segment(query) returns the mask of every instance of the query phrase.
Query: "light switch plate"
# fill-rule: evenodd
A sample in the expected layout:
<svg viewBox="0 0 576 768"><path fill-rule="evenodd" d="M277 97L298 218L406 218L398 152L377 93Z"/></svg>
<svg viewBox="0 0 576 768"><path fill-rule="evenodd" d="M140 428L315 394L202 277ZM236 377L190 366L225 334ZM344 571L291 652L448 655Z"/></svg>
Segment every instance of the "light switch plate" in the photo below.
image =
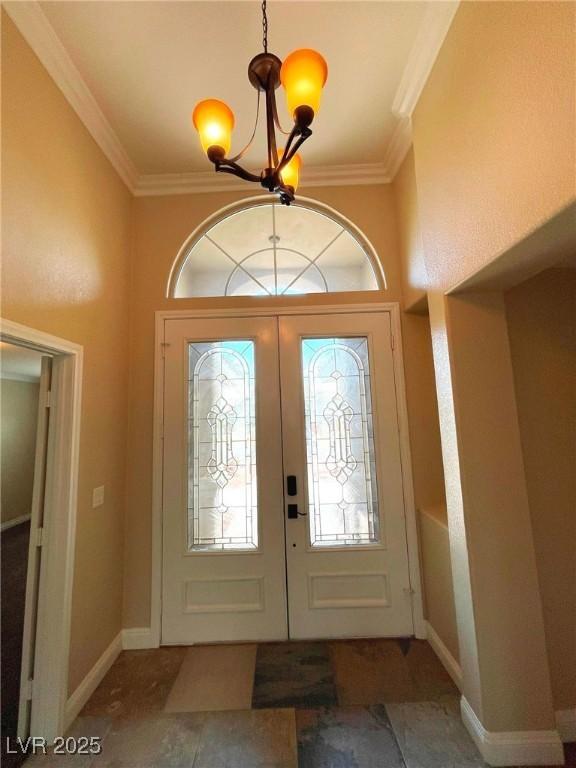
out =
<svg viewBox="0 0 576 768"><path fill-rule="evenodd" d="M92 504L93 508L99 507L99 506L103 505L104 501L104 490L105 490L104 486L100 486L93 489L93 493Z"/></svg>

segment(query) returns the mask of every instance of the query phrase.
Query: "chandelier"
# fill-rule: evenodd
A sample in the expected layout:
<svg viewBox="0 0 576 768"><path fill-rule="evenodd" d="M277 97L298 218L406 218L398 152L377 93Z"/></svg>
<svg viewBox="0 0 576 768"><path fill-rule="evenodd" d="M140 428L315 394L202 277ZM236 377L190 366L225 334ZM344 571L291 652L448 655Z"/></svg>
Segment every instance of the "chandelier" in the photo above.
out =
<svg viewBox="0 0 576 768"><path fill-rule="evenodd" d="M268 51L268 23L265 0L262 1L263 52L252 59L248 67L248 78L257 92L256 118L253 133L247 145L235 156L229 157L234 119L233 111L223 102L215 99L203 100L197 104L193 112L193 123L199 134L202 147L217 172L230 173L247 181L258 183L271 192L278 194L281 202L288 206L294 199L294 194L298 185L301 159L297 152L304 141L312 135L310 126L318 111L322 89L327 79L327 65L321 54L309 49L300 49L293 52L282 62L278 57ZM266 110L267 163L260 174L251 173L240 166L238 162L249 148L255 137L259 119L261 94L264 94ZM288 109L295 123L290 131L284 131L280 124L277 111L275 91L282 84L286 93ZM284 149L279 149L276 138L276 129L286 137Z"/></svg>

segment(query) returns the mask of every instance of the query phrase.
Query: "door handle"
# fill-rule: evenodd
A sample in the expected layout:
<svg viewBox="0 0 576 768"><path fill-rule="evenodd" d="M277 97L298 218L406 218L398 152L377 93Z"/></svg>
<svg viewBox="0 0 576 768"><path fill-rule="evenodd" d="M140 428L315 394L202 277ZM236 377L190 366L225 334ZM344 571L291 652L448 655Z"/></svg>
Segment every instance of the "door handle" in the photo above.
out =
<svg viewBox="0 0 576 768"><path fill-rule="evenodd" d="M307 516L306 512L303 513L298 511L298 504L287 504L287 515L288 519L297 519L298 517Z"/></svg>
<svg viewBox="0 0 576 768"><path fill-rule="evenodd" d="M286 487L287 495L292 497L297 495L297 479L295 475L288 475L286 479Z"/></svg>

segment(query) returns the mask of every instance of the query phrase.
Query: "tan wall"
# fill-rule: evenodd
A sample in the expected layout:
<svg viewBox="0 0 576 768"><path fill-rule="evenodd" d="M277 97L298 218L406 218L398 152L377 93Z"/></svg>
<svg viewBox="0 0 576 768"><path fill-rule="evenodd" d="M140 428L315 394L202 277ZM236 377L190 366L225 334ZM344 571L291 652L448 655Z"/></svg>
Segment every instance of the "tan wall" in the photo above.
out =
<svg viewBox="0 0 576 768"><path fill-rule="evenodd" d="M135 240L132 291L130 425L127 500L125 600L124 622L126 627L146 627L150 623L152 450L152 430L154 362L154 310L194 307L213 307L234 304L239 306L253 305L255 301L246 298L224 299L169 300L165 298L166 285L171 266L183 242L201 222L216 211L239 198L238 193L228 194L210 194L136 199L135 204ZM401 301L401 291L392 188L384 186L336 187L305 190L303 194L331 205L359 226L372 242L383 262L388 284L388 291L359 294L326 295L320 300L329 303L347 300ZM279 301L258 299L256 303L306 303L306 297L282 297ZM255 193L249 189L247 195Z"/></svg>
<svg viewBox="0 0 576 768"><path fill-rule="evenodd" d="M450 558L450 546L445 505L439 505L420 512L419 520L420 545L425 599L425 612L426 618L456 661L460 661L453 587L452 570Z"/></svg>
<svg viewBox="0 0 576 768"><path fill-rule="evenodd" d="M431 333L426 294L427 279L419 214L413 150L411 148L392 183L396 208L404 311L402 317L406 387L415 500L419 512L420 546L425 617L455 658L459 658L445 497L444 479Z"/></svg>
<svg viewBox="0 0 576 768"><path fill-rule="evenodd" d="M442 439L460 652L465 695L488 730L526 730L552 727L553 719L535 560L503 304L497 296L446 301L441 294L493 261L570 203L574 197L574 106L575 50L573 44L575 6L571 3L543 2L526 3L462 2L413 115L414 150L419 219L422 230ZM539 690L537 700L529 691Z"/></svg>
<svg viewBox="0 0 576 768"><path fill-rule="evenodd" d="M574 39L576 3L553 2L462 2L414 113L414 146L420 223L423 231L428 288L450 288L497 257L573 200L575 193L575 124L574 101L576 70Z"/></svg>
<svg viewBox="0 0 576 768"><path fill-rule="evenodd" d="M419 219L416 178L414 164L414 152L412 147L403 162L393 182L393 188L397 217L399 237L399 246L403 300L404 309L414 309L419 310L426 301L426 293L428 282L424 258L424 251L421 227Z"/></svg>
<svg viewBox="0 0 576 768"><path fill-rule="evenodd" d="M550 269L510 290L506 296L506 307L522 445L542 602L555 710L576 707L576 379L576 269Z"/></svg>
<svg viewBox="0 0 576 768"><path fill-rule="evenodd" d="M422 510L445 502L444 480L437 401L436 394L430 325L428 315L416 315L402 312L402 327L404 350L404 361L414 488L416 507Z"/></svg>
<svg viewBox="0 0 576 768"><path fill-rule="evenodd" d="M0 453L1 457L1 521L4 522L30 514L33 488L39 383L2 379L0 383L1 405Z"/></svg>
<svg viewBox="0 0 576 768"><path fill-rule="evenodd" d="M121 628L124 476L126 450L128 290L131 196L45 70L5 14L2 19L2 175L3 237L2 316L82 344L85 350L77 532L72 617L72 636L69 686L74 689ZM105 505L92 510L92 488L105 485Z"/></svg>

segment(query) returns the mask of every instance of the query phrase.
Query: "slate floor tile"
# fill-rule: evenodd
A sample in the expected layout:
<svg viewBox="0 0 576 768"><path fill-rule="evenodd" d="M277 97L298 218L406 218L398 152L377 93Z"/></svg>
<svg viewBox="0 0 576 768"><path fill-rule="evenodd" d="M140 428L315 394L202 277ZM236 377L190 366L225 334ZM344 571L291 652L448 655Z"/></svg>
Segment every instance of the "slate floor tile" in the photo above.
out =
<svg viewBox="0 0 576 768"><path fill-rule="evenodd" d="M572 742L564 744L565 760L566 766L572 768L573 766L576 767L576 742Z"/></svg>
<svg viewBox="0 0 576 768"><path fill-rule="evenodd" d="M445 699L459 698L459 691L427 642L414 640L402 642L392 639L374 639L370 640L339 641L330 643L330 650L334 668L339 705L344 706L368 706L373 704L393 702L441 701Z"/></svg>
<svg viewBox="0 0 576 768"><path fill-rule="evenodd" d="M332 708L302 709L296 711L296 718L298 738L298 768L404 768L404 763L384 707L378 705L370 708Z"/></svg>
<svg viewBox="0 0 576 768"><path fill-rule="evenodd" d="M332 706L337 704L336 690L331 662L327 644L320 642L295 642L291 643L279 643L261 644L258 648L252 704L254 708Z"/></svg>
<svg viewBox="0 0 576 768"><path fill-rule="evenodd" d="M82 711L81 715L104 716L114 717L144 715L161 712L181 665L186 652L186 647L164 647L156 649L122 652L92 696Z"/></svg>
<svg viewBox="0 0 576 768"><path fill-rule="evenodd" d="M405 653L405 660L418 692L418 699L422 701L441 701L446 697L455 697L459 699L460 693L449 674L439 660L429 643L424 640L410 640Z"/></svg>
<svg viewBox="0 0 576 768"><path fill-rule="evenodd" d="M330 643L330 650L333 663L339 702L340 706L366 706L393 701L417 701L420 695L405 657L398 642L394 640L364 640L342 641Z"/></svg>
<svg viewBox="0 0 576 768"><path fill-rule="evenodd" d="M90 768L93 764L95 756L88 745L88 754L84 753L84 743L79 741L83 737L96 737L102 747L111 726L111 718L87 716L79 716L74 722L66 734L66 738L71 737L75 739L77 744L82 743L82 753L76 753L54 754L53 748L48 748L48 755L38 754L30 756L25 764L27 768Z"/></svg>
<svg viewBox="0 0 576 768"><path fill-rule="evenodd" d="M456 701L444 702L411 702L386 704L386 710L407 768L485 768L485 764L461 720L458 706Z"/></svg>
<svg viewBox="0 0 576 768"><path fill-rule="evenodd" d="M266 709L230 712L212 712L206 714L199 748L193 768L298 768L295 715L293 709L283 709Z"/></svg>
<svg viewBox="0 0 576 768"><path fill-rule="evenodd" d="M189 768L193 765L199 745L205 714L189 714L155 715L131 718L115 718L103 742L102 751L91 764L91 768Z"/></svg>

